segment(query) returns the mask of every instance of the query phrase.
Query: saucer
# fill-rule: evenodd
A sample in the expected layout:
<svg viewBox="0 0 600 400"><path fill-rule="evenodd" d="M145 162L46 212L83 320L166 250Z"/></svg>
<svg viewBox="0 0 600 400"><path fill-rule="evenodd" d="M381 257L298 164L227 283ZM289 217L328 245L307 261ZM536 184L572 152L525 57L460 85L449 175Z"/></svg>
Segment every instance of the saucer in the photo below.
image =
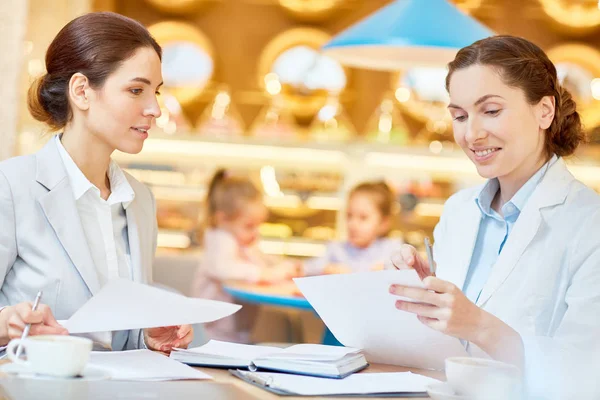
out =
<svg viewBox="0 0 600 400"><path fill-rule="evenodd" d="M431 399L436 400L470 400L469 397L456 394L452 388L448 383L442 382L429 384L426 389L427 393Z"/></svg>
<svg viewBox="0 0 600 400"><path fill-rule="evenodd" d="M0 367L0 372L13 375L17 378L26 379L49 380L83 381L93 381L106 380L111 378L110 374L105 370L96 367L88 366L85 367L81 375L70 377L60 377L31 373L26 366L10 363L11 364L6 364Z"/></svg>

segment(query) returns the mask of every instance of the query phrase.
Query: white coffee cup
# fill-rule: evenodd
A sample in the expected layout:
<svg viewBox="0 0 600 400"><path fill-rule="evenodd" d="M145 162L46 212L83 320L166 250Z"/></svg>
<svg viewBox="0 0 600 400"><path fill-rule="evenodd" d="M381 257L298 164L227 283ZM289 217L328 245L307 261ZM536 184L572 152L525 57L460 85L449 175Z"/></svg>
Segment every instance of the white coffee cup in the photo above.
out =
<svg viewBox="0 0 600 400"><path fill-rule="evenodd" d="M445 369L447 381L456 394L475 399L498 399L517 398L520 389L521 373L519 369L513 365L489 359L466 357L452 357L445 360Z"/></svg>
<svg viewBox="0 0 600 400"><path fill-rule="evenodd" d="M6 350L8 357L13 363L25 366L29 372L46 375L60 377L71 377L80 375L88 362L93 343L90 339L79 337L55 335L42 335L38 336L32 336L23 340L19 339L14 339L10 341ZM20 343L27 356L27 361L16 357L16 351Z"/></svg>

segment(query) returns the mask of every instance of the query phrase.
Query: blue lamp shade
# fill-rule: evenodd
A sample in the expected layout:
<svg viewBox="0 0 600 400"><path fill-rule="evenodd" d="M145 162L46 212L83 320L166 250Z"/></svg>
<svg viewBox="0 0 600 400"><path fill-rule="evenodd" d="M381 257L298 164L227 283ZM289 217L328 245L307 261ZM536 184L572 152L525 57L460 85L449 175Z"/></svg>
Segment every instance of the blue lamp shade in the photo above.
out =
<svg viewBox="0 0 600 400"><path fill-rule="evenodd" d="M471 17L465 14L446 0L396 0L337 35L323 47L323 53L337 60L344 65L362 68L382 70L397 70L408 67L421 66L438 66L446 64L454 58L458 50L480 39L494 35L492 31Z"/></svg>

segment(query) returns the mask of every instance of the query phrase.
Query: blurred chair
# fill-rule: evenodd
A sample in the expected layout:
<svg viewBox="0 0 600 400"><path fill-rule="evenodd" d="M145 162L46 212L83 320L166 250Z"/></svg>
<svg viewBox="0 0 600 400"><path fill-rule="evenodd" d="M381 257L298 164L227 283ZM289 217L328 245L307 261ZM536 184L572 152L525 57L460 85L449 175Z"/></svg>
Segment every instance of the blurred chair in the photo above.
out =
<svg viewBox="0 0 600 400"><path fill-rule="evenodd" d="M160 288L187 296L191 296L191 287L198 264L200 258L198 254L191 253L189 254L159 254L156 255L153 267L153 285ZM203 345L208 341L204 329L203 324L194 324L194 338L189 347L195 347Z"/></svg>

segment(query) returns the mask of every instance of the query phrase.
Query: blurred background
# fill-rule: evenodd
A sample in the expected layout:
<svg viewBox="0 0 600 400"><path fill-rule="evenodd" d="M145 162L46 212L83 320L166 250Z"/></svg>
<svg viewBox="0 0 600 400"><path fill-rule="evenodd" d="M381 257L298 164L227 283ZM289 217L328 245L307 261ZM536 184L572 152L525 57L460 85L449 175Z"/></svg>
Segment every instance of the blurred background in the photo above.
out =
<svg viewBox="0 0 600 400"><path fill-rule="evenodd" d="M47 140L43 128L28 115L25 94L32 79L44 72L44 51L59 29L72 18L89 11L113 11L134 18L147 26L164 49L163 70L165 86L159 99L163 111L140 155L115 154L115 159L134 176L151 187L158 199L159 251L155 279L185 292L201 248L206 186L215 169L222 167L251 176L262 186L269 211L268 221L262 225L260 248L266 253L301 258L321 256L328 241L343 238L347 189L366 179L385 179L395 190L398 211L391 234L420 248L426 235L430 237L447 198L459 189L481 181L472 164L453 142L450 117L446 110L445 66L410 67L390 73L347 68L319 52L320 47L339 32L392 1L379 0L1 0L0 5L1 91L4 104L0 110L0 159L37 150ZM571 171L588 185L600 191L600 10L597 0L454 0L455 5L496 32L522 36L540 45L557 65L560 78L576 98L591 140L569 161Z"/></svg>

